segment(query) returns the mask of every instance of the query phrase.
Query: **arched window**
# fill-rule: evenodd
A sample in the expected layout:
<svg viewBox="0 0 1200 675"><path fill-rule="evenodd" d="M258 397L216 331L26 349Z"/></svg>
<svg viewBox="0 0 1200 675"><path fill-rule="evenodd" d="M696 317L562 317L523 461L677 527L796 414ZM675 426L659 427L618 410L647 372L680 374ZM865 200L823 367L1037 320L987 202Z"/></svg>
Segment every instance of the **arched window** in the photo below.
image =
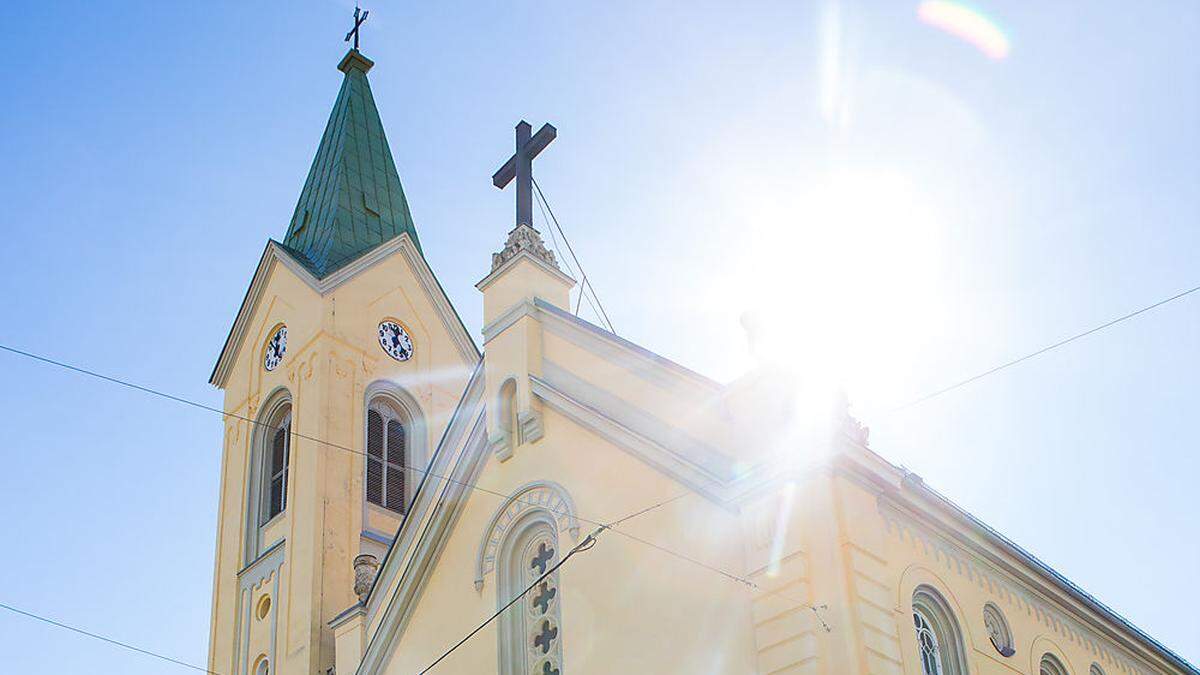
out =
<svg viewBox="0 0 1200 675"><path fill-rule="evenodd" d="M912 605L914 625L923 675L963 675L967 673L966 660L958 625L946 602L937 591L927 586L920 586L914 593Z"/></svg>
<svg viewBox="0 0 1200 675"><path fill-rule="evenodd" d="M270 668L269 667L269 662L264 656L259 662L255 670L255 675L269 675Z"/></svg>
<svg viewBox="0 0 1200 675"><path fill-rule="evenodd" d="M550 572L563 553L560 549L554 515L538 508L528 512L510 528L500 546L497 570L498 587L497 602L501 608L532 585L530 591L500 615L499 646L501 671L504 675L553 674L562 673L561 592L557 570Z"/></svg>
<svg viewBox="0 0 1200 675"><path fill-rule="evenodd" d="M1068 675L1068 671L1059 659L1050 653L1046 653L1041 657L1039 668L1039 675Z"/></svg>
<svg viewBox="0 0 1200 675"><path fill-rule="evenodd" d="M286 509L286 488L290 449L291 424L290 405L283 412L267 429L270 439L263 455L263 495L260 524L265 524Z"/></svg>
<svg viewBox="0 0 1200 675"><path fill-rule="evenodd" d="M402 514L406 506L406 475L409 459L408 447L409 431L405 418L399 409L385 397L379 396L372 400L368 407L367 422L366 493L367 501Z"/></svg>
<svg viewBox="0 0 1200 675"><path fill-rule="evenodd" d="M1104 670L1097 663L1093 663L1089 669L1089 675L1105 675Z"/></svg>
<svg viewBox="0 0 1200 675"><path fill-rule="evenodd" d="M286 510L292 424L292 409L291 400L286 390L280 390L269 398L258 421L252 428L251 443L248 465L245 556L247 564L256 559L265 549L264 533L275 518Z"/></svg>

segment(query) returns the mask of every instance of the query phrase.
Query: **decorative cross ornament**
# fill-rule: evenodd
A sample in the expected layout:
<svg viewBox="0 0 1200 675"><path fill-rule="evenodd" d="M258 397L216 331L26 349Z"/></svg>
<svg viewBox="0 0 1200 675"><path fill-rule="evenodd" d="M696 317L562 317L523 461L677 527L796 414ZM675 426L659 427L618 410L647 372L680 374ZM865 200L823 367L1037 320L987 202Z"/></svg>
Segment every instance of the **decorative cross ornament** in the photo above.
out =
<svg viewBox="0 0 1200 675"><path fill-rule="evenodd" d="M534 637L533 645L535 649L540 648L543 655L549 652L552 641L558 636L558 627L551 627L550 621L543 621L540 633Z"/></svg>
<svg viewBox="0 0 1200 675"><path fill-rule="evenodd" d="M546 613L557 592L557 588L550 588L548 582L541 582L538 595L533 600L533 605L539 609L542 614Z"/></svg>
<svg viewBox="0 0 1200 675"><path fill-rule="evenodd" d="M555 552L553 548L548 548L544 542L539 544L537 552L535 556L531 561L530 566L531 569L536 568L539 574L545 574L547 565L553 557Z"/></svg>
<svg viewBox="0 0 1200 675"><path fill-rule="evenodd" d="M515 177L516 181L516 225L526 224L532 227L532 160L556 138L556 129L548 123L544 124L538 132L531 136L531 126L523 120L516 126L516 151L493 176L493 183L497 188L504 189Z"/></svg>
<svg viewBox="0 0 1200 675"><path fill-rule="evenodd" d="M360 16L360 8L356 5L354 16L354 27L346 35L344 41L349 42L353 37L353 47L356 52L359 48L359 39L360 27L366 20L369 14L369 10L361 12L361 19Z"/></svg>

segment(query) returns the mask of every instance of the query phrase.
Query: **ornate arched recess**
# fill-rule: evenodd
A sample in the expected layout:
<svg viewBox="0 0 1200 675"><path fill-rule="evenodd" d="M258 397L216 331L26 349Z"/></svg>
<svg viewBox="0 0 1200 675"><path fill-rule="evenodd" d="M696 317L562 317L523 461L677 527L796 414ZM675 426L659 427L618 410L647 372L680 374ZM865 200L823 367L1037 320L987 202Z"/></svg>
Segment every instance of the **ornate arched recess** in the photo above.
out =
<svg viewBox="0 0 1200 675"><path fill-rule="evenodd" d="M407 439L405 461L408 466L406 483L408 487L406 498L406 502L410 503L418 485L424 476L430 458L426 418L423 410L417 399L407 390L394 382L386 380L377 380L365 387L361 416L361 426L363 437L363 449L367 449L368 413L373 403L382 400L398 413L404 424ZM365 489L363 499L364 508L368 508ZM364 481L366 467L364 462Z"/></svg>
<svg viewBox="0 0 1200 675"><path fill-rule="evenodd" d="M573 540L579 540L579 524L573 500L564 487L554 481L535 481L518 488L495 512L482 534L477 561L475 583L476 590L482 590L485 577L494 571L501 546L510 530L518 521L524 522L534 515L540 515L546 522L554 524L554 529L559 532L569 532Z"/></svg>
<svg viewBox="0 0 1200 675"><path fill-rule="evenodd" d="M1062 647L1048 636L1043 634L1036 637L1031 643L1030 656L1030 668L1029 672L1039 674L1043 672L1042 665L1043 660L1048 654L1056 666L1070 673L1075 672L1069 669L1069 662Z"/></svg>
<svg viewBox="0 0 1200 675"><path fill-rule="evenodd" d="M972 629L971 614L967 613L955 597L949 584L931 569L918 565L911 565L901 574L897 590L895 610L901 634L900 646L905 663L920 663L920 652L916 636L911 629L913 624L914 601L932 590L953 622L953 627L961 642L962 656L962 668L974 673L972 656L977 645Z"/></svg>

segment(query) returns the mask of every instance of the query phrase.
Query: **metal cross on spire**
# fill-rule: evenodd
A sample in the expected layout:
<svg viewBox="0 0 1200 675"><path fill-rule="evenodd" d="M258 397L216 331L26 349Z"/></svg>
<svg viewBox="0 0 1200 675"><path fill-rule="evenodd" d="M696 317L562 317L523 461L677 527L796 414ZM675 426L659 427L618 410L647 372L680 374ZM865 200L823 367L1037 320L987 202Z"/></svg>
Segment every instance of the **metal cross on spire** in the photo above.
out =
<svg viewBox="0 0 1200 675"><path fill-rule="evenodd" d="M531 136L531 126L523 120L516 126L516 151L493 176L493 183L498 188L503 189L516 177L516 225L524 224L532 226L532 160L556 138L556 129L548 123L544 124L538 132Z"/></svg>
<svg viewBox="0 0 1200 675"><path fill-rule="evenodd" d="M369 14L369 10L361 12L361 19L360 16L360 8L356 5L354 13L354 27L346 35L344 41L349 42L353 37L353 47L356 52L359 48L359 39L360 27L366 20Z"/></svg>

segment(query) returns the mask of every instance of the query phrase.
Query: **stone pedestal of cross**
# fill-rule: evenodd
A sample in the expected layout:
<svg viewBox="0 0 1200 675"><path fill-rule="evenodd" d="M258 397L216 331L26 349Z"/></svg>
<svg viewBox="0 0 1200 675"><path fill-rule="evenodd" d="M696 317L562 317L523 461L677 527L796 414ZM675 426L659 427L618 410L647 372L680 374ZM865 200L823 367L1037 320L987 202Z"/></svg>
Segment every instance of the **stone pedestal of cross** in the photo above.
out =
<svg viewBox="0 0 1200 675"><path fill-rule="evenodd" d="M493 183L497 188L504 189L515 177L516 181L516 226L524 224L532 227L532 160L556 138L556 129L548 123L544 124L536 134L531 135L531 126L523 120L516 126L516 151L493 176Z"/></svg>

